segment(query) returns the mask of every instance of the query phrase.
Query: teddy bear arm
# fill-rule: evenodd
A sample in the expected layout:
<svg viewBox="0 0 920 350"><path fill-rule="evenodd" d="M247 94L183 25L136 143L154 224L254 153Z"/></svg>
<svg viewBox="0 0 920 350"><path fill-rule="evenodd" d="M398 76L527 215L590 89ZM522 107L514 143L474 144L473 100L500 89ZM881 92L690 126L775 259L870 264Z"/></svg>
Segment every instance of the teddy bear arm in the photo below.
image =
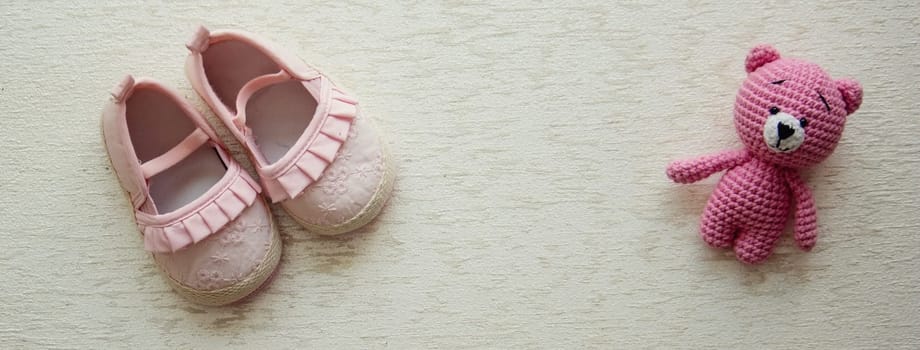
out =
<svg viewBox="0 0 920 350"><path fill-rule="evenodd" d="M710 155L704 156L691 160L679 160L671 162L667 168L667 176L676 183L691 183L699 181L717 172L733 168L746 162L751 158L745 150L732 150Z"/></svg>
<svg viewBox="0 0 920 350"><path fill-rule="evenodd" d="M813 196L811 191L798 174L793 171L789 171L786 175L786 179L792 192L795 203L795 218L794 237L797 245L803 250L808 251L812 249L816 243L817 233L816 209Z"/></svg>

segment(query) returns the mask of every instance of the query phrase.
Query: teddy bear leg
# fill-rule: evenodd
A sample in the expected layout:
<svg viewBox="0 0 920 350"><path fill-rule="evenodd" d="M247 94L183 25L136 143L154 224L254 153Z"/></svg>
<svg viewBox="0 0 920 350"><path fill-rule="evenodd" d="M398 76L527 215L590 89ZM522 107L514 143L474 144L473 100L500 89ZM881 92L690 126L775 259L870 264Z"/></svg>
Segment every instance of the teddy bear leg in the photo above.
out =
<svg viewBox="0 0 920 350"><path fill-rule="evenodd" d="M727 215L718 215L708 208L706 209L702 217L700 225L700 233L703 240L712 247L724 249L731 248L732 246L737 229L728 219Z"/></svg>
<svg viewBox="0 0 920 350"><path fill-rule="evenodd" d="M779 238L782 233L782 229L777 230L763 229L742 229L734 243L734 249L737 259L745 263L752 264L759 264L768 258L771 254Z"/></svg>

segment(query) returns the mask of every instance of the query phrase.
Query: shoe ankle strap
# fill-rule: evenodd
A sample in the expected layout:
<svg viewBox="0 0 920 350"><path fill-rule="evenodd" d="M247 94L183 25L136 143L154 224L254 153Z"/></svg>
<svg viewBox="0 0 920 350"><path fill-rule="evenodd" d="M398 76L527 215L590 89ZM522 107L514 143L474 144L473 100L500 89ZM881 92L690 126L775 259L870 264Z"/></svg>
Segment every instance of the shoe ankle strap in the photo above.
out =
<svg viewBox="0 0 920 350"><path fill-rule="evenodd" d="M155 158L145 162L139 166L145 179L149 179L158 174L170 168L186 158L204 144L211 139L201 128L197 128L182 141L170 150Z"/></svg>

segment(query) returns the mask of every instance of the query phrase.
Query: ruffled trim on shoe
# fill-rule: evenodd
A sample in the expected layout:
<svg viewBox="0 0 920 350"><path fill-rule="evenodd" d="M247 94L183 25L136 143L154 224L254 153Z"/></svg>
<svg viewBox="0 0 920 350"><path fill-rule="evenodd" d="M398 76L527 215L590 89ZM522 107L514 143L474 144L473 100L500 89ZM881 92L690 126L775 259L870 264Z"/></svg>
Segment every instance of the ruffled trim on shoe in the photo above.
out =
<svg viewBox="0 0 920 350"><path fill-rule="evenodd" d="M171 213L163 215L152 215L141 212L136 213L138 228L143 232L145 249L152 252L165 253L176 251L198 242L215 233L234 220L247 208L253 204L261 190L260 186L244 171L236 164L232 169L236 174L225 184L205 202L197 205L198 209L180 217L170 220Z"/></svg>
<svg viewBox="0 0 920 350"><path fill-rule="evenodd" d="M347 139L353 121L357 113L357 102L338 89L332 87L328 110L317 133L296 159L285 169L272 176L260 175L266 192L274 203L297 197L301 193L310 185L318 181L326 169L334 160L339 150Z"/></svg>

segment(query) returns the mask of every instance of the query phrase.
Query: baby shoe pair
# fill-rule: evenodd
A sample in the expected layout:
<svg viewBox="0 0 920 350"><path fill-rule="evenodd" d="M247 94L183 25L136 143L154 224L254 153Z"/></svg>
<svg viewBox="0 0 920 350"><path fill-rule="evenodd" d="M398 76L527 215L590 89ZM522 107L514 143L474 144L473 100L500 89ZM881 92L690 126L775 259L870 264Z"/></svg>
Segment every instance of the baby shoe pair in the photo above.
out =
<svg viewBox="0 0 920 350"><path fill-rule="evenodd" d="M190 51L186 65L187 76L195 89L244 148L260 179L256 181L236 162L204 117L174 90L154 80L127 76L112 92L113 99L104 109L102 120L104 142L114 170L135 211L135 218L145 246L176 291L193 302L209 305L229 304L244 298L268 280L281 258L281 240L266 200L277 203L310 232L328 235L350 232L368 223L379 213L392 188L394 174L377 131L361 111L354 99L320 72L268 42L249 33L229 30L211 32L201 27L187 46Z"/></svg>

